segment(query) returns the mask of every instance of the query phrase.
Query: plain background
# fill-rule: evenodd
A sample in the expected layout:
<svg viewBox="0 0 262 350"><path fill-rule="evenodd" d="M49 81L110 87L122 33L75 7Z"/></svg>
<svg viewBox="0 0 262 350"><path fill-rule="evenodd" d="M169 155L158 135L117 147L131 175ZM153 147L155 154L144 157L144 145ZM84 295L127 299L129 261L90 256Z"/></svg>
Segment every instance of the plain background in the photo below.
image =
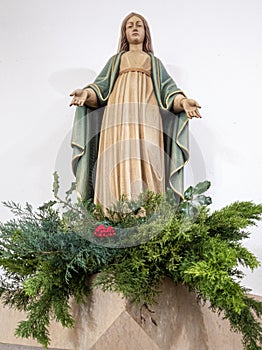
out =
<svg viewBox="0 0 262 350"><path fill-rule="evenodd" d="M0 73L1 109L0 146L1 166L0 201L12 200L23 203L28 202L37 207L52 197L52 173L57 169L60 175L61 192L69 188L73 178L70 165L71 151L69 144L74 111L73 107L69 108L70 99L68 95L73 90L93 81L106 62L117 51L121 21L129 12L138 12L145 16L150 25L155 55L160 58L179 86L191 97L195 98L202 106L203 119L190 121L191 160L186 171L186 184L190 185L208 179L213 183L209 193L213 200L212 211L238 200L252 200L257 203L262 203L261 181L262 177L261 144L262 109L261 104L262 58L262 0L197 0L179 1L175 0L149 1L135 1L45 0L0 0ZM252 228L252 236L244 244L262 260L262 224L257 228ZM262 268L248 274L244 283L257 294L262 294ZM0 205L0 220L4 221L12 217L7 209Z"/></svg>

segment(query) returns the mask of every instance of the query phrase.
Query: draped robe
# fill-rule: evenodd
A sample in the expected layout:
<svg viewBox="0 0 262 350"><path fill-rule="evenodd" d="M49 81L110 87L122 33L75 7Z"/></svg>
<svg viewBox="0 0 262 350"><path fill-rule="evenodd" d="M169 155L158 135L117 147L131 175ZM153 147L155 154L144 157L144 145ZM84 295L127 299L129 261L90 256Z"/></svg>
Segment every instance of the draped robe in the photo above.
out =
<svg viewBox="0 0 262 350"><path fill-rule="evenodd" d="M98 182L105 181L111 175L107 173L103 174L99 170L99 179L96 175L97 161L99 150L99 143L102 119L110 97L114 90L115 85L120 72L121 59L124 52L120 52L109 60L102 71L93 83L86 87L93 89L96 94L99 108L95 109L91 109L85 106L76 108L75 120L74 121L71 144L73 148L73 156L72 163L73 171L76 177L76 189L79 196L84 201L95 197L94 188L98 186ZM151 63L151 76L155 98L162 118L162 128L163 132L165 179L164 188L171 187L178 201L183 198L183 177L184 167L187 162L189 157L188 144L188 120L185 113L174 114L173 109L173 104L174 100L178 94L183 94L169 75L160 60L149 52ZM98 198L95 202L99 202Z"/></svg>

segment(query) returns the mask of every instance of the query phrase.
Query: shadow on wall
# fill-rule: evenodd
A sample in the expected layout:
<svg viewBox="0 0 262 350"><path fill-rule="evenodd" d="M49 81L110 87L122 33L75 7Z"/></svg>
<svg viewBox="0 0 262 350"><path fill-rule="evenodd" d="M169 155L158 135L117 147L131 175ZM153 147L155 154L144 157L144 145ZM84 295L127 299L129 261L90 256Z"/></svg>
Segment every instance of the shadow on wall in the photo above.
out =
<svg viewBox="0 0 262 350"><path fill-rule="evenodd" d="M55 72L49 77L49 83L56 91L64 96L69 96L70 93L78 88L82 88L89 84L94 80L97 75L94 71L89 69L83 68L76 68L74 69L68 69Z"/></svg>

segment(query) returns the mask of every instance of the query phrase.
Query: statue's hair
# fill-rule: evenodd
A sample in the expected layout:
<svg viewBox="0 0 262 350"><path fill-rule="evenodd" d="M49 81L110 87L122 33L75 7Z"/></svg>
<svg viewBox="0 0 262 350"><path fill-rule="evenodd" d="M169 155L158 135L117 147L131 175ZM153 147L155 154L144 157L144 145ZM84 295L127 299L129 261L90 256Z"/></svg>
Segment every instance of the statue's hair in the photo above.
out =
<svg viewBox="0 0 262 350"><path fill-rule="evenodd" d="M125 18L122 23L121 28L121 32L119 46L119 52L122 51L128 51L129 49L129 44L127 40L126 33L126 26L127 22L131 17L136 16L140 18L143 23L145 31L145 38L143 44L143 51L147 52L153 53L152 43L149 26L146 20L142 15L133 12L128 15Z"/></svg>

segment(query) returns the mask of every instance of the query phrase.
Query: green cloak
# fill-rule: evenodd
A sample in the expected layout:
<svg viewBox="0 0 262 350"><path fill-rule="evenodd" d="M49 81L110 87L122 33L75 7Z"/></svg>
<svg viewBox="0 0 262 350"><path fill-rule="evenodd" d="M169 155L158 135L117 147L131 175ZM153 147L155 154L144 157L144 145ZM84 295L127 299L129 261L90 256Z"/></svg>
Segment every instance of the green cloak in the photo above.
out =
<svg viewBox="0 0 262 350"><path fill-rule="evenodd" d="M189 158L188 143L188 119L185 112L174 114L173 109L173 103L177 94L184 94L176 85L172 78L168 74L161 61L152 54L150 54L151 58L152 74L152 79L155 93L162 117L165 153L167 154L165 161L166 188L171 188L178 200L183 199L184 181L183 173L185 164L187 163ZM101 125L104 108L91 109L84 106L76 108L75 118L73 128L71 145L73 149L73 155L72 164L73 172L76 177L76 189L79 196L84 201L93 198L94 194L95 168L97 158L99 143L99 132ZM105 106L118 76L121 58L123 51L110 58L105 66L94 82L86 87L92 88L96 92L99 107Z"/></svg>

